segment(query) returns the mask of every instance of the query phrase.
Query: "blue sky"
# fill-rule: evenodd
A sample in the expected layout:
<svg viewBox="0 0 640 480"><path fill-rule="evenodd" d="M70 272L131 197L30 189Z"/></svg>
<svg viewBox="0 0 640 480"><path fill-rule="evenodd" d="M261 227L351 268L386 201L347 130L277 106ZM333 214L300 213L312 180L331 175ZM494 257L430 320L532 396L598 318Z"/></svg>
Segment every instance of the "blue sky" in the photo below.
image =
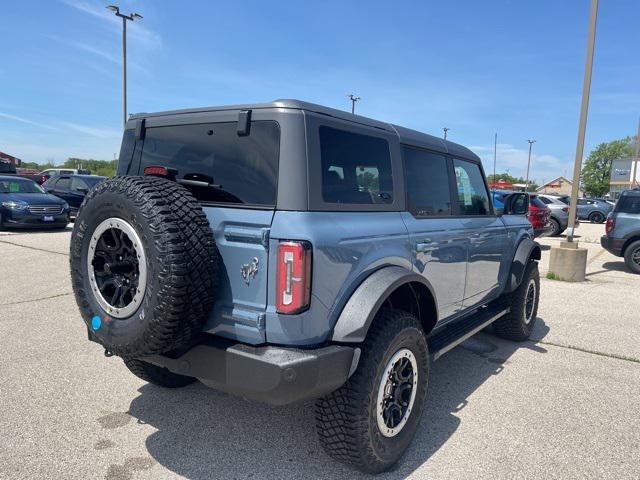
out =
<svg viewBox="0 0 640 480"><path fill-rule="evenodd" d="M125 13L137 11L145 18L129 26L129 112L298 98L348 110L347 93L354 92L362 97L357 113L438 135L449 126L449 138L470 147L484 159L487 172L492 171L493 135L498 132L498 169L522 176L526 168L527 138L535 138L532 177L540 181L572 172L586 47L589 0L516 0L380 2L376 1L240 1L236 2L133 0L118 3ZM27 160L62 162L69 156L111 159L119 149L121 123L120 22L100 2L89 0L3 1L0 73L0 150ZM585 153L599 143L635 133L640 109L639 2L635 0L600 1L595 63Z"/></svg>

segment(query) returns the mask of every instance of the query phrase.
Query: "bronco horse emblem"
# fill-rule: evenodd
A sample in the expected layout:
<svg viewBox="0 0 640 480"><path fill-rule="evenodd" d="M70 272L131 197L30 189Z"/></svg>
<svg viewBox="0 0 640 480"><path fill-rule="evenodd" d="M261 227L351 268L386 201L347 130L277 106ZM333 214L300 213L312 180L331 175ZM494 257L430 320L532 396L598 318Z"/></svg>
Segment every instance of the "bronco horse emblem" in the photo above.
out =
<svg viewBox="0 0 640 480"><path fill-rule="evenodd" d="M249 285L251 278L254 278L258 271L259 267L258 268L259 262L258 257L254 257L251 262L252 263L244 264L241 268L241 274L246 284Z"/></svg>

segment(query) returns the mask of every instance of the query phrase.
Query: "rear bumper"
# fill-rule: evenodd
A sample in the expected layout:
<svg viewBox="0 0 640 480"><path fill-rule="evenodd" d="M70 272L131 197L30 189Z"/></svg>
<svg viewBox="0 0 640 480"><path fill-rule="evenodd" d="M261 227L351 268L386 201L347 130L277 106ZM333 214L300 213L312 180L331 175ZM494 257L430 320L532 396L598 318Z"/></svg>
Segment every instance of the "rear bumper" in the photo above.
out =
<svg viewBox="0 0 640 480"><path fill-rule="evenodd" d="M601 238L601 245L604 249L617 256L622 257L623 255L622 249L624 245L625 241L624 239L617 239L603 235Z"/></svg>
<svg viewBox="0 0 640 480"><path fill-rule="evenodd" d="M164 356L145 357L144 360L167 369L178 374L195 377L207 386L253 400L276 405L282 405L302 400L321 397L335 390L345 383L351 372L355 370L359 356L352 347L335 345L309 350L304 350L271 346L254 347L244 344L210 343L196 346L181 356L175 359Z"/></svg>

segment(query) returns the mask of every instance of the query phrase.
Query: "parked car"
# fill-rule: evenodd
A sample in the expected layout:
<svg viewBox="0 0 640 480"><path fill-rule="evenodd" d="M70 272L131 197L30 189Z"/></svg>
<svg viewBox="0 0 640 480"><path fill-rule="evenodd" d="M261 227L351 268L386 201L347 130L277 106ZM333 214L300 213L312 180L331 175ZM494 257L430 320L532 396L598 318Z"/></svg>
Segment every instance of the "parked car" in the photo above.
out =
<svg viewBox="0 0 640 480"><path fill-rule="evenodd" d="M569 215L568 197L548 194L543 194L539 193L538 197L550 210L550 236L558 236L564 232L568 227ZM576 227L580 224L577 218L575 223ZM568 201L562 201L563 198Z"/></svg>
<svg viewBox="0 0 640 480"><path fill-rule="evenodd" d="M65 228L69 221L69 206L64 200L46 193L41 187L31 180L12 176L0 176L0 229L4 227L45 228Z"/></svg>
<svg viewBox="0 0 640 480"><path fill-rule="evenodd" d="M552 226L550 222L551 214L551 210L539 199L537 194L528 194L528 203L525 210L527 218L531 224L534 230L534 236L537 237L548 234L552 231ZM516 192L501 190L492 191L494 207L502 208L504 204L504 198L509 195L512 195Z"/></svg>
<svg viewBox="0 0 640 480"><path fill-rule="evenodd" d="M608 216L605 229L606 233L601 239L601 245L607 250L617 256L624 257L627 267L634 273L640 274L640 190L627 190L622 192L613 211Z"/></svg>
<svg viewBox="0 0 640 480"><path fill-rule="evenodd" d="M53 177L46 181L43 185L44 190L64 200L69 204L71 215L76 215L78 210L88 191L107 177L102 176L71 174L62 174Z"/></svg>
<svg viewBox="0 0 640 480"><path fill-rule="evenodd" d="M500 337L520 341L528 339L535 324L540 290L538 267L541 252L522 208L524 194L504 196L504 210L494 210L480 158L463 146L422 133L318 105L284 99L273 103L132 115L126 125L117 176L103 181L91 189L78 213L71 240L72 286L91 341L101 344L108 355L117 354L134 375L163 387L180 387L195 381L252 399L280 405L317 398L315 419L321 445L329 455L369 472L385 471L398 461L418 429L425 400L431 361L490 324Z"/></svg>
<svg viewBox="0 0 640 480"><path fill-rule="evenodd" d="M39 174L30 174L18 173L16 166L10 162L0 161L0 175L5 176L13 176L22 178L26 178L34 181L39 184L42 184L48 177L43 176Z"/></svg>
<svg viewBox="0 0 640 480"><path fill-rule="evenodd" d="M44 170L38 174L42 181L38 182L38 183L42 184L54 176L61 175L89 175L92 173L88 170L82 169L60 168L52 168Z"/></svg>
<svg viewBox="0 0 640 480"><path fill-rule="evenodd" d="M579 198L577 201L577 214L579 219L583 220L587 220L593 223L602 223L606 220L607 216L613 209L613 205L607 202L594 199ZM565 197L568 204L569 202L569 197Z"/></svg>

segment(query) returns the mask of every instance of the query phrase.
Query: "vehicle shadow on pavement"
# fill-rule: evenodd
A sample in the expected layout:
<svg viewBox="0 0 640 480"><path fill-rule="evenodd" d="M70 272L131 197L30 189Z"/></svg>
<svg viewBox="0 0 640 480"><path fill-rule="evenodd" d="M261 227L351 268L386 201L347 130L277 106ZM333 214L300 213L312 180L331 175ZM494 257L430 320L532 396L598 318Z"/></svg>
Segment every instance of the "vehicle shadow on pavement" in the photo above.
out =
<svg viewBox="0 0 640 480"><path fill-rule="evenodd" d="M247 401L215 391L198 383L180 390L169 390L150 385L141 386L139 396L133 400L128 413L142 423L150 425L158 430L146 438L146 449L158 463L171 471L190 479L237 478L369 478L365 475L328 458L316 439L313 401L282 407L273 407ZM461 421L457 414L467 406L470 396L487 380L509 367L509 357L520 349L527 348L539 353L547 353L544 349L532 342L516 343L505 341L482 332L445 355L432 366L426 409L413 444L394 470L378 476L378 478L404 478L422 465L448 441L458 428ZM541 319L537 321L535 339L543 338L549 330Z"/></svg>

